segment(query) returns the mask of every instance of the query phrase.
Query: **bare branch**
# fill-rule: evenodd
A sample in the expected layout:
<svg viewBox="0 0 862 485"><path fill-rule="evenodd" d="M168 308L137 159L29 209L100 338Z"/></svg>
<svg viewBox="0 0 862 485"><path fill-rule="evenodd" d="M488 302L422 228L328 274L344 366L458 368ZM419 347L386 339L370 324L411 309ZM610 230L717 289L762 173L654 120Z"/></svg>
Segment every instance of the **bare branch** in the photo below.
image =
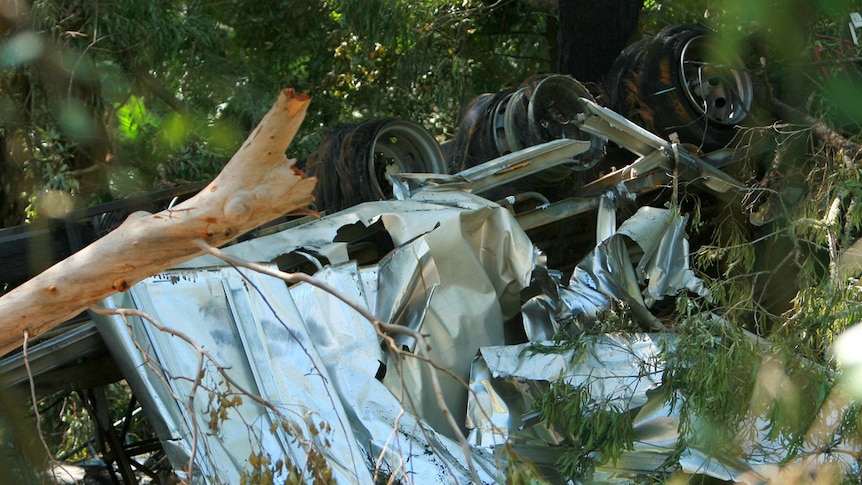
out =
<svg viewBox="0 0 862 485"><path fill-rule="evenodd" d="M854 165L858 165L862 154L862 146L849 140L822 121L792 107L774 98L773 97L771 108L773 115L787 121L803 124L811 127L815 135L825 143L838 150L844 151L847 157Z"/></svg>
<svg viewBox="0 0 862 485"><path fill-rule="evenodd" d="M285 88L271 109L218 176L198 194L168 211L152 214L141 212L133 214L117 229L0 298L0 356L19 346L25 329L31 338L70 318L113 293L126 290L138 281L199 255L202 251L195 242L202 238L215 247L286 213L308 211L307 207L313 200L312 191L317 179L305 177L284 155L304 118L310 99Z"/></svg>

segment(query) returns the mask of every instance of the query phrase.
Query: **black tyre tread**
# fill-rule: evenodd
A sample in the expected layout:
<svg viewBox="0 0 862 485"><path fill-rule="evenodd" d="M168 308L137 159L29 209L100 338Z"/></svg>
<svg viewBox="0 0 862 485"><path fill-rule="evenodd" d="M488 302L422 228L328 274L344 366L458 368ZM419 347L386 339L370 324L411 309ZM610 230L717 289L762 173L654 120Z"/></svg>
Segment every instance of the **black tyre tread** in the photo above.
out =
<svg viewBox="0 0 862 485"><path fill-rule="evenodd" d="M461 170L470 164L469 157L470 146L478 130L477 126L481 121L493 97L493 93L483 93L470 101L463 110L463 113L451 149L447 164L451 173L455 173Z"/></svg>
<svg viewBox="0 0 862 485"><path fill-rule="evenodd" d="M372 168L376 168L370 148L381 131L392 121L398 121L398 118L378 118L355 124L345 124L337 126L326 134L317 149L306 158L306 173L319 179L314 193L318 210L337 211L365 202L386 199L392 195L384 192L379 180L373 181L372 176L383 177Z"/></svg>
<svg viewBox="0 0 862 485"><path fill-rule="evenodd" d="M716 35L711 31L699 24L681 24L666 28L659 32L643 60L642 78L640 82L641 96L647 98L659 125L654 127L660 136L667 137L676 132L682 142L694 144L707 151L724 147L733 139L737 130L732 126L709 122L705 115L694 108L680 89L681 77L679 60L684 47L689 40L706 35Z"/></svg>
<svg viewBox="0 0 862 485"><path fill-rule="evenodd" d="M654 131L654 126L652 113L641 99L639 94L641 90L640 82L642 77L643 58L656 38L648 37L639 40L624 49L609 71L605 86L610 108L649 130Z"/></svg>
<svg viewBox="0 0 862 485"><path fill-rule="evenodd" d="M498 150L493 136L493 113L498 104L515 90L509 88L496 93L485 93L473 99L466 107L454 142L450 157L447 163L452 174L493 159L501 155Z"/></svg>
<svg viewBox="0 0 862 485"><path fill-rule="evenodd" d="M666 27L654 36L642 39L624 49L610 70L605 84L611 108L647 129L665 138L676 132L681 141L696 145L706 151L722 148L731 142L736 133L735 127L716 123L709 123L705 116L693 107L682 91L679 61L683 48L689 40L702 35L715 35L712 31L699 24L679 24Z"/></svg>

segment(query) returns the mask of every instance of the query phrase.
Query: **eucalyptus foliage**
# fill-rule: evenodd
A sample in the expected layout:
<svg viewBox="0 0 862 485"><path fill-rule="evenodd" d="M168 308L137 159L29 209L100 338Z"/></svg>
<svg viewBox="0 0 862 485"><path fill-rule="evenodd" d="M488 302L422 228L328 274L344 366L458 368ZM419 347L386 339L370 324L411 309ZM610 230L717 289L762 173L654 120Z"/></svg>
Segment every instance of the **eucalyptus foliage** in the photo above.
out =
<svg viewBox="0 0 862 485"><path fill-rule="evenodd" d="M412 1L348 0L253 1L121 0L106 2L71 2L36 0L29 6L22 0L3 23L0 81L0 139L3 145L2 223L11 225L40 216L40 202L53 190L66 192L62 208L41 215L61 216L65 211L160 186L213 177L268 108L282 86L307 92L315 99L301 135L288 154L301 159L315 149L325 131L338 123L391 115L419 122L441 138L452 137L461 106L481 92L516 84L532 73L549 71L554 43L555 2Z"/></svg>

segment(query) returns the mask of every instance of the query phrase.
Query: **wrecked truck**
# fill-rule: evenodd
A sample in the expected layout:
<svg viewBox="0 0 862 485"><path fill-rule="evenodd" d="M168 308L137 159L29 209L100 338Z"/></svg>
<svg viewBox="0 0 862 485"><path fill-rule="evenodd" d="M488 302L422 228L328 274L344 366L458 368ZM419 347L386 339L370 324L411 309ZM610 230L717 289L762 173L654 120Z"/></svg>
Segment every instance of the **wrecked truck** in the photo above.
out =
<svg viewBox="0 0 862 485"><path fill-rule="evenodd" d="M517 477L554 482L587 481L628 483L677 469L726 481L752 481L791 458L785 446L756 422L735 456L715 452L710 441L683 434L680 407L688 397L668 385L662 350L672 349L680 337L663 324L668 304L680 295L709 301L709 291L689 265L688 216L678 202L681 187L737 203L748 188L724 170L748 154L724 146L728 134L751 107L751 81L736 60L709 65L706 32L686 33L673 93L700 125L700 136L719 125L722 134L706 152L686 132L672 131L664 137L598 102L588 89L569 76L541 76L518 88L479 97L467 110L457 139L440 147L418 124L402 120L379 120L335 134L305 162L305 170L319 177L318 200L327 215L282 222L256 231L253 236L165 271L110 297L81 324L30 349L43 376L64 364L55 351L64 349L69 362L99 345L127 382L159 438L159 446L131 450L105 421L102 443L112 471L131 484L142 471L154 480L165 476L150 468L153 456L165 457L174 476L187 483L496 483ZM578 412L606 416L625 437L619 449L602 449L595 429L565 425ZM852 453L823 452L819 440L835 437L827 433L802 443L806 460L835 462L844 474L859 469ZM0 362L5 374L27 383L18 355ZM547 415L547 401L577 404L568 417ZM601 323L612 313L626 314L626 328L603 329ZM565 242L550 236L574 232L581 238ZM840 446L857 451L859 444L847 439ZM727 324L717 314L707 316L719 326Z"/></svg>

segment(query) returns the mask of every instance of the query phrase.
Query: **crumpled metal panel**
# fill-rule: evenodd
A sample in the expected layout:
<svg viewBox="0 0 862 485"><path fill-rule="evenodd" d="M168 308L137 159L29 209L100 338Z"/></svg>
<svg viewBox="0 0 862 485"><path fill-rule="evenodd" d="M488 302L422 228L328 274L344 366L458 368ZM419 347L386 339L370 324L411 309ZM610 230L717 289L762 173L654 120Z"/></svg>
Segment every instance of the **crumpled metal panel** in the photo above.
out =
<svg viewBox="0 0 862 485"><path fill-rule="evenodd" d="M225 248L228 254L255 261L273 261L280 255L301 249L312 251L325 257L333 264L349 261L347 243L336 241L340 229L359 221L367 226L381 222L395 245L400 246L419 238L426 242L441 282L425 308L416 309L426 315L420 317L422 333L428 336L438 364L466 382L473 356L480 346L503 343L503 322L517 314L520 308L520 291L528 283L536 256L532 244L509 212L486 199L458 191L421 191L408 200L362 204L294 229L258 238ZM400 397L408 389L413 397L414 411L441 433L454 436L431 391L425 366L415 359L407 359L396 366L403 374L388 373L385 382ZM445 375L441 379L446 402L458 421L462 423L467 402L463 382ZM203 256L187 263L181 267L201 267L223 264L213 256ZM378 305L376 315L383 320L394 316ZM394 281L385 285L390 293L405 290ZM404 298L394 297L393 302Z"/></svg>
<svg viewBox="0 0 862 485"><path fill-rule="evenodd" d="M655 335L641 334L637 335L607 334L596 337L583 352L573 349L538 352L536 346L553 346L553 342L487 347L481 348L471 374L471 400L468 409L468 424L471 442L478 446L491 446L505 442L511 433L517 441L533 444L540 440L549 445L561 443L554 430L534 425L530 418L536 391L545 391L548 383L561 379L572 386L588 385L591 395L624 409L635 409L648 403L647 392L660 386L662 366L658 359L658 348Z"/></svg>
<svg viewBox="0 0 862 485"><path fill-rule="evenodd" d="M480 346L504 343L503 322L518 313L520 305L520 291L528 282L534 256L531 244L509 213L502 208L462 213L451 225L442 220L440 227L422 237L434 262L440 283L428 300L427 308L416 309L425 313L421 325L421 332L427 335L436 360L464 382L444 375L440 376L444 397L458 423L463 421L466 404L466 393L464 387L474 355ZM417 406L417 413L440 432L451 435L450 427L439 410L423 363L415 358L392 363L391 367L402 371L389 373L385 381L397 396L410 394Z"/></svg>
<svg viewBox="0 0 862 485"><path fill-rule="evenodd" d="M167 273L149 279L105 301L106 307L137 307L170 328L184 332L213 354L219 365L244 388L276 404L311 437L323 421L330 429L317 440L339 483L371 483L375 467L410 483L413 477L458 483L472 482L465 457L437 403L424 363L416 358L383 352L373 326L332 296L304 283L292 286L245 271L224 268L221 261L205 255ZM491 202L462 192L419 194L412 200L364 204L304 225L228 247L226 252L252 261L269 262L299 249L326 257L331 264L315 275L371 310L379 319L418 330L429 339L435 363L456 377L440 376L446 403L458 422L464 422L467 397L466 382L473 357L480 346L503 344L503 321L518 313L521 289L527 284L536 257L532 245L511 214ZM118 318L99 317L100 327L137 394L146 393L145 403L178 471L184 468L195 448L196 481L237 483L252 454L262 450L275 461L285 455L298 464L304 463L308 452L276 427L279 418L248 398L228 409L229 419L220 423L217 434L205 433L214 397L202 389L196 391L193 410L188 406L200 354L185 342L133 317L130 329ZM366 226L381 223L397 248L377 264L360 268L349 258L348 243L337 240L341 230L359 221ZM495 482L496 463L478 450L470 456L481 482ZM212 366L207 373L207 387L214 389L221 385ZM400 340L408 351L416 343Z"/></svg>
<svg viewBox="0 0 862 485"><path fill-rule="evenodd" d="M467 419L472 446L491 449L505 442L535 461L540 468L552 474L564 439L554 428L541 424L534 403L558 378L573 386L587 386L594 401L611 403L635 415L633 423L634 449L623 453L617 462L597 466L594 479L601 483L629 483L638 476L658 470L677 455L679 412L668 404L685 400L679 394L670 400L660 388L664 365L656 345L657 338L672 349L674 334L650 334L585 336L567 326L571 339L587 339L577 345L581 351L559 348L549 353L532 351L530 346L543 345L573 321L585 331L600 312L611 307L613 302L624 302L644 328L659 328L648 308L654 301L677 294L682 288L708 298L708 292L689 267L685 228L686 218L671 210L643 207L616 230L615 195L610 194L599 203L596 249L577 265L568 284L562 285L560 274L540 266L534 270L532 288L540 293L526 302L521 310L526 332L532 344L512 346L483 347L473 366L470 383L471 391ZM786 458L790 445L769 436L767 423L762 419L749 424L751 433L739 442L743 455L724 460L713 455L708 443L690 443L676 459L684 472L749 483L764 482ZM858 469L858 464L842 455L819 452L829 446L816 440L833 435L827 433L810 433L803 445L803 470L812 460L830 461L844 472ZM823 427L835 429L847 407L832 403L821 409ZM630 242L636 243L641 256L632 262ZM848 443L845 449L859 449L858 443ZM760 369L762 373L768 369L768 361Z"/></svg>
<svg viewBox="0 0 862 485"><path fill-rule="evenodd" d="M381 349L379 338L369 322L340 302L333 302L331 295L316 287L303 283L292 287L290 291L325 363L332 386L343 403L355 440L374 464L397 475L405 475L404 480L410 482L414 476L440 483L450 482L467 483L471 481L461 449L454 441L438 433L426 423L405 410L403 403L377 378L385 368L386 355ZM351 262L336 266L328 267L316 274L316 278L345 292L355 302L367 302L375 299L375 291L365 291L367 278L377 278L376 273L361 269ZM478 453L472 457L481 479L491 483L495 474L494 463Z"/></svg>
<svg viewBox="0 0 862 485"><path fill-rule="evenodd" d="M584 351L568 350L551 353L537 353L530 350L528 345L489 347L482 348L471 375L471 399L468 417L471 445L492 449L507 441L516 450L530 457L552 480L559 479L554 471L558 459L562 452L563 437L553 428L540 423L533 404L552 382L562 378L572 386L587 386L595 399L635 413L633 420L634 449L623 453L615 464L607 463L597 466L594 477L595 483L629 483L639 475L659 470L674 455L678 440L679 415L668 406L666 396L660 391L663 363L658 358L658 340L674 337L662 334L606 334L589 338ZM553 345L547 341L538 345ZM688 456L696 456L693 449Z"/></svg>
<svg viewBox="0 0 862 485"><path fill-rule="evenodd" d="M139 365L129 381L140 395L141 388L154 390L160 403L158 418L172 434L161 439L171 444L175 468L182 471L194 454L195 481L210 483L239 483L242 470L251 471L250 456L263 452L270 457L273 464L280 458L303 466L308 458L308 447L281 425L285 418L302 430L302 438L313 443L332 465L335 479L347 483L361 483L371 479L362 454L352 437L342 404L327 383L329 377L284 284L248 271L225 268L204 270L176 270L152 277L131 288L129 301L107 300L106 306L131 305L151 316L174 332L181 332L212 355L215 362L203 360L200 352L187 342L135 317L130 319L131 333L120 349L111 341L113 353ZM125 324L117 317L100 323L101 327L114 327L113 335L121 334ZM266 399L275 409L265 408L241 391ZM320 422L332 427L329 433L320 430ZM228 376L234 384L226 384L224 375Z"/></svg>
<svg viewBox="0 0 862 485"><path fill-rule="evenodd" d="M682 288L700 296L707 296L708 292L700 279L695 276L689 265L689 247L685 229L689 217L672 210L648 207L641 207L633 217L624 221L617 234L627 236L638 244L644 252L636 269L639 284L648 283L643 292L644 301L650 306L652 302L662 299L666 296L676 296Z"/></svg>
<svg viewBox="0 0 862 485"><path fill-rule="evenodd" d="M661 469L676 455L679 439L679 413L668 404L671 400L661 388L661 377L665 366L658 353L658 343L662 340L671 346L675 337L671 334L605 334L586 337L582 351L569 349L540 354L530 350L530 344L482 348L471 375L471 399L468 415L471 445L492 449L507 441L515 450L527 452L540 468L553 472L564 438L553 428L540 423L533 404L551 383L560 379L573 386L587 386L592 399L635 414L633 421L633 449L623 452L616 462L596 466L594 478L595 483L630 483L639 476ZM752 471L770 464L781 463L788 448L768 438L765 421L753 426L756 431L754 439L742 442L748 459L721 460L711 455L708 442L700 445L689 443L678 458L681 469L687 473L706 475L724 480L736 481L752 475ZM677 394L673 399L679 402L685 398ZM852 464L844 464L846 470L853 469ZM539 345L554 345L547 341Z"/></svg>
<svg viewBox="0 0 862 485"><path fill-rule="evenodd" d="M841 437L840 450L833 450L835 433L850 403L839 387L830 395L799 450L799 456L789 463L789 472L780 468L788 459L788 451L795 445L770 435L768 423L763 417L752 419L739 439L740 455L723 458L716 455L709 442L689 442L679 455L679 410L668 403L685 401L681 394L669 399L660 388L664 366L655 344L659 339L672 350L676 336L671 333L627 335L571 335L575 339L586 339L578 344L581 352L560 347L548 354L529 350L560 330L558 323L576 316L585 327L613 301L624 301L631 305L641 294L644 302L675 294L681 287L706 296L707 292L688 267L683 217L665 210L643 208L603 242L577 268L567 287L561 286L559 274L543 268L536 268L532 288L541 290L540 294L523 305L524 326L535 343L516 346L483 347L472 369L468 421L471 445L492 449L504 442L533 459L541 469L553 474L563 437L554 429L541 424L533 403L559 378L573 386L587 386L593 401L614 403L627 412L636 413L633 422L634 450L623 452L618 461L597 466L594 480L599 483L629 483L643 474L654 472L675 459L683 472L743 483L764 483L782 473L813 473L825 462L840 474L858 472L859 466L854 457L862 446L853 436ZM781 366L766 360L760 367L761 388L780 386ZM609 245L623 236L637 242L644 253L635 266L618 246ZM643 293L631 292L631 282L643 288ZM635 269L624 272L622 265Z"/></svg>
<svg viewBox="0 0 862 485"><path fill-rule="evenodd" d="M528 338L532 341L549 340L561 330L561 322L573 320L580 325L588 324L595 319L598 313L611 307L613 302L625 302L644 329L661 329L660 325L648 309L653 302L676 294L683 289L705 297L708 291L690 268L688 245L684 229L687 218L674 211L651 207L642 207L615 230L615 211L601 207L599 213L598 229L599 243L576 267L566 287L553 288L553 282L542 283L542 287L550 289L550 293L541 294L526 302L523 307L524 323ZM630 240L635 242L643 253L636 267L632 263L627 244Z"/></svg>

